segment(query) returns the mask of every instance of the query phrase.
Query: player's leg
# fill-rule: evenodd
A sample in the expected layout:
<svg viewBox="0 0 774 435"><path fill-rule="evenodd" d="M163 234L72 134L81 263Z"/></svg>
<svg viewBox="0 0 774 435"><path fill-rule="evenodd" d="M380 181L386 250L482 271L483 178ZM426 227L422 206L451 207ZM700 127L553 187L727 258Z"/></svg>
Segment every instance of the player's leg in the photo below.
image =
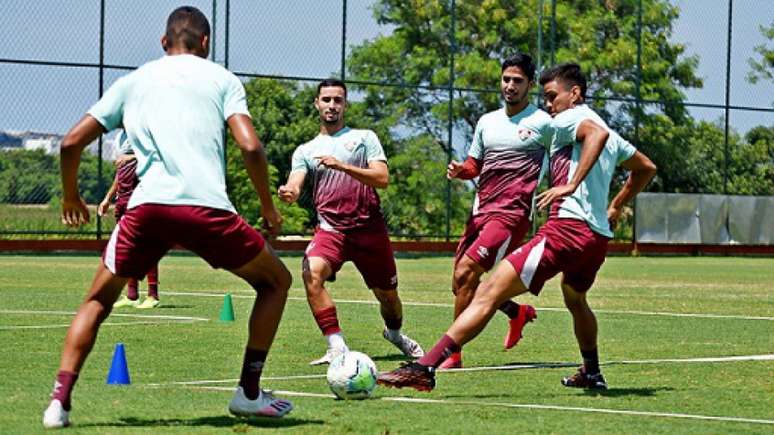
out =
<svg viewBox="0 0 774 435"><path fill-rule="evenodd" d="M325 283L334 273L333 268L327 258L306 255L302 262L302 274L308 303L314 319L327 343L326 353L321 357L310 362L311 365L329 364L337 355L349 351L340 327L335 303L325 287Z"/></svg>
<svg viewBox="0 0 774 435"><path fill-rule="evenodd" d="M407 357L414 359L424 356L424 351L418 343L407 335L402 332L403 315L402 310L402 303L396 288L389 289L371 288L380 305L380 312L385 324L383 332L383 337L397 348Z"/></svg>
<svg viewBox="0 0 774 435"><path fill-rule="evenodd" d="M113 275L101 261L97 272L85 299L79 308L68 330L64 343L59 369L51 396L51 401L43 417L43 425L48 428L68 426L69 422L69 412L71 408L71 394L81 369L95 342L100 325L107 318L127 279Z"/></svg>
<svg viewBox="0 0 774 435"><path fill-rule="evenodd" d="M148 286L147 295L146 299L140 304L136 308L142 309L146 309L153 308L157 307L160 303L158 292L158 264L155 264L149 271L146 276L147 286Z"/></svg>
<svg viewBox="0 0 774 435"><path fill-rule="evenodd" d="M480 277L485 273L485 269L468 255L464 253L455 264L452 287L455 296L454 303L454 319L456 320L459 316L469 305L472 300L476 290L480 283ZM445 369L462 367L462 348L460 351L452 353L441 365L439 368Z"/></svg>
<svg viewBox="0 0 774 435"><path fill-rule="evenodd" d="M127 294L119 298L114 304L113 308L130 307L137 307L139 303L138 283L137 279L129 278L127 282ZM116 222L120 222L121 219L126 212L127 205L127 201L120 199L115 203L114 210L114 214Z"/></svg>

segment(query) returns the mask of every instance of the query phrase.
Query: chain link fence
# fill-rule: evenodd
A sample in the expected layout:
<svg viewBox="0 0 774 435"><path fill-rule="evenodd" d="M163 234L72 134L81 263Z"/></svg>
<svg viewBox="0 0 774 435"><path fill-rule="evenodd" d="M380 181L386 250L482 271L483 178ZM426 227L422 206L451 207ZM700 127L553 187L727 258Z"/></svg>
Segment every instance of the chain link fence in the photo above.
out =
<svg viewBox="0 0 774 435"><path fill-rule="evenodd" d="M351 101L348 116L350 126L377 130L391 164L391 186L380 194L391 234L408 239L453 240L461 233L472 203L474 185L445 180L445 166L450 159L464 160L477 118L500 105L498 82L501 59L516 50L530 52L541 70L559 62L578 61L590 76L589 102L621 133L657 162L661 170L650 191L763 195L774 195L774 91L771 58L774 22L763 0L498 0L487 2L460 0L291 0L281 1L227 0L186 0L209 17L212 28L210 57L243 78L258 132L269 152L274 188L286 178L293 148L315 136L318 126L312 102L317 81L331 76L346 80ZM116 224L112 216L96 217L96 208L113 181L114 134L108 134L88 148L80 170L82 195L92 207L92 223L77 230L64 228L59 219L58 145L65 133L116 79L163 53L159 42L168 12L181 5L175 0L140 1L98 0L77 2L6 0L0 20L0 96L0 233L0 238L105 238ZM255 195L237 183L244 183L238 153L227 147L229 192L240 210L254 225L260 220ZM297 206L284 208L286 234L308 234L315 223L308 191ZM615 237L631 240L635 210L631 210ZM540 105L537 87L532 98Z"/></svg>

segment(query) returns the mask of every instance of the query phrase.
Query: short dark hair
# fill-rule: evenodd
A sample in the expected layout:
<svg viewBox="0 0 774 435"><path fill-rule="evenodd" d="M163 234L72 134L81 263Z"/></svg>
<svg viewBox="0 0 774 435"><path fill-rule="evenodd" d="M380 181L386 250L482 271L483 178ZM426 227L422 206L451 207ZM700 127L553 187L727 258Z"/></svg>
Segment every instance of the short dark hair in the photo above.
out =
<svg viewBox="0 0 774 435"><path fill-rule="evenodd" d="M502 63L502 67L500 72L505 71L506 68L516 66L520 68L526 75L529 81L533 81L535 76L535 72L536 68L531 57L527 54L523 53L517 53L507 57Z"/></svg>
<svg viewBox="0 0 774 435"><path fill-rule="evenodd" d="M317 89L317 95L319 95L320 91L323 87L339 87L344 89L345 95L346 97L347 93L347 89L344 82L338 79L332 78L328 78L323 80L318 84Z"/></svg>
<svg viewBox="0 0 774 435"><path fill-rule="evenodd" d="M587 85L587 80L579 65L575 63L566 63L562 64L556 65L542 72L539 82L541 86L549 82L556 80L563 82L563 84L570 87L576 85L580 87L581 95L585 100Z"/></svg>
<svg viewBox="0 0 774 435"><path fill-rule="evenodd" d="M167 20L166 35L167 42L169 46L164 48L176 46L180 46L184 47L188 50L193 50L197 48L203 36L210 36L210 26L206 16L197 8L190 6L183 6L174 10L169 16Z"/></svg>

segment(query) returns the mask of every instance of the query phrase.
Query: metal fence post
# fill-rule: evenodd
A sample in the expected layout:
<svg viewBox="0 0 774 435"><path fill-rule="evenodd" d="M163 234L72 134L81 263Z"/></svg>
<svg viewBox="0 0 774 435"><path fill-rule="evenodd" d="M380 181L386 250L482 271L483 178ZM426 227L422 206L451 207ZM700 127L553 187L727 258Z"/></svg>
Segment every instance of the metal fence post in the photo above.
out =
<svg viewBox="0 0 774 435"><path fill-rule="evenodd" d="M450 64L449 68L450 72L448 91L449 102L448 103L448 126L447 165L451 162L452 158L453 136L453 111L454 89L455 67L456 41L456 0L451 0L450 7L451 18L450 33ZM448 243L450 239L451 226L451 180L447 179L446 200L447 204L446 211L446 224L445 239Z"/></svg>
<svg viewBox="0 0 774 435"><path fill-rule="evenodd" d="M212 26L210 38L211 52L211 60L216 63L216 50L217 46L216 42L217 16L217 0L212 0Z"/></svg>
<svg viewBox="0 0 774 435"><path fill-rule="evenodd" d="M723 186L723 193L728 194L727 184L728 182L729 160L729 131L730 99L730 83L731 61L732 31L733 0L728 0L728 14L727 47L726 70L725 104L725 108L724 145L724 163Z"/></svg>
<svg viewBox="0 0 774 435"><path fill-rule="evenodd" d="M536 70L538 73L542 72L542 41L543 37L542 26L543 16L544 0L538 0L537 21L537 55ZM535 98L535 105L540 107L540 92L537 92Z"/></svg>
<svg viewBox="0 0 774 435"><path fill-rule="evenodd" d="M555 57L556 45L556 0L551 0L551 16L550 39L550 48L551 52L550 63L551 66L555 65L556 61Z"/></svg>
<svg viewBox="0 0 774 435"><path fill-rule="evenodd" d="M104 71L105 65L104 61L105 19L105 0L101 0L100 5L100 18L99 63L99 98L102 98L104 91ZM103 164L102 160L103 140L103 135L100 135L98 139L98 147L97 174L100 188L99 191L101 195L105 193L103 175ZM100 241L102 234L102 220L100 215L96 212L96 225L97 229L96 234L96 239Z"/></svg>
<svg viewBox="0 0 774 435"><path fill-rule="evenodd" d="M340 75L343 82L346 78L346 41L347 19L347 0L342 0L342 28L341 51L341 70Z"/></svg>

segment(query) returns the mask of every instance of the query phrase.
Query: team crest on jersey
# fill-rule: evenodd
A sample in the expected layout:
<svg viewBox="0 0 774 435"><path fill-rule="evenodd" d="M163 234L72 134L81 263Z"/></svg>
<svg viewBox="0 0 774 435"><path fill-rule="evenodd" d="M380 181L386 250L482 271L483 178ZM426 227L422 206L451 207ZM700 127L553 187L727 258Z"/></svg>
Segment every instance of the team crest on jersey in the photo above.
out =
<svg viewBox="0 0 774 435"><path fill-rule="evenodd" d="M343 144L346 150L351 152L352 151L357 147L358 143L357 141L350 141Z"/></svg>
<svg viewBox="0 0 774 435"><path fill-rule="evenodd" d="M536 134L531 130L526 128L522 128L517 131L517 133L521 141L525 141L529 139Z"/></svg>

